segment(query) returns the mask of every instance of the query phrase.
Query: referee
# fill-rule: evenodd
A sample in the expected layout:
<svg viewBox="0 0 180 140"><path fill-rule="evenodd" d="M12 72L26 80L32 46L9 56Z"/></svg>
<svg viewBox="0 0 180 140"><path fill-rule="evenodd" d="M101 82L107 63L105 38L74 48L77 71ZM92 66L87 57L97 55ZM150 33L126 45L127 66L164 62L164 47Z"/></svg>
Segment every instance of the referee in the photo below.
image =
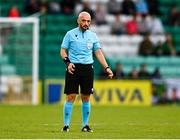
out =
<svg viewBox="0 0 180 140"><path fill-rule="evenodd" d="M90 95L93 94L93 76L94 72L93 67L93 53L94 53L106 72L108 77L111 79L113 76L113 74L105 59L105 58L101 50L101 47L98 39L95 33L89 30L89 28L91 21L91 17L89 13L83 11L79 15L77 20L78 26L78 27L71 30L67 32L65 36L61 45L61 47L60 54L62 58L67 66L66 74L65 79L65 88L64 92L66 95L66 101L65 101L63 110L64 116L64 127L60 130L63 132L69 132L70 118L71 118L73 102L75 101L76 96L79 92L79 87L80 85L80 90L82 102L82 132L93 132L93 130L89 127L88 123L90 112Z"/></svg>

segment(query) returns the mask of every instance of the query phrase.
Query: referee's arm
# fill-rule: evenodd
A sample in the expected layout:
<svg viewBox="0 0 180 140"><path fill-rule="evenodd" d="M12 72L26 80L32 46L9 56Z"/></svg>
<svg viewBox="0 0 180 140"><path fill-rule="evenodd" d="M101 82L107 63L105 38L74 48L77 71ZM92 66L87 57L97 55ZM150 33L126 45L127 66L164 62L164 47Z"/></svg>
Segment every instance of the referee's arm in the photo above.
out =
<svg viewBox="0 0 180 140"><path fill-rule="evenodd" d="M66 56L67 58L67 50L65 48L61 48L60 52L60 56L62 57L63 60Z"/></svg>
<svg viewBox="0 0 180 140"><path fill-rule="evenodd" d="M108 65L103 54L101 49L99 49L95 51L95 54L97 58L104 68L106 72L107 73L109 78L112 79L113 75L113 73L109 66Z"/></svg>
<svg viewBox="0 0 180 140"><path fill-rule="evenodd" d="M69 59L67 53L67 49L63 48L61 48L60 53L60 55L64 61L67 66L68 72L71 74L73 74L75 66L73 63L71 63ZM68 61L67 60L68 57Z"/></svg>

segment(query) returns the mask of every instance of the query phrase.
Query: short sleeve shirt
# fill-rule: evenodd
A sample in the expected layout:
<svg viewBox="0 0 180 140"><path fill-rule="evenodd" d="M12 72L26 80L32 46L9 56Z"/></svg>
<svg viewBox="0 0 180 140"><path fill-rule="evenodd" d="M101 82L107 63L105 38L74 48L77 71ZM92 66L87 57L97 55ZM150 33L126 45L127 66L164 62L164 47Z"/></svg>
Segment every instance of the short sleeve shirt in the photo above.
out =
<svg viewBox="0 0 180 140"><path fill-rule="evenodd" d="M75 64L77 63L82 64L92 64L93 62L93 52L101 48L99 41L96 34L93 32L89 30L87 30L84 32L82 32L78 27L76 28L71 30L67 32L62 42L61 47L62 48L64 48L68 50L68 56L71 62Z"/></svg>

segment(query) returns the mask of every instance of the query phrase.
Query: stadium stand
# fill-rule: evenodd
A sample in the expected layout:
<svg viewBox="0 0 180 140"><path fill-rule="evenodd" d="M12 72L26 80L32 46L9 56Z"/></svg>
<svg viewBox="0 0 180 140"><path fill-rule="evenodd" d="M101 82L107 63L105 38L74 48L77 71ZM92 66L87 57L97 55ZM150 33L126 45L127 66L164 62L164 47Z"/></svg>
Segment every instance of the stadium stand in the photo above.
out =
<svg viewBox="0 0 180 140"><path fill-rule="evenodd" d="M139 43L143 40L143 36L139 35L135 35L131 36L127 35L122 35L118 36L110 34L110 28L109 24L99 26L93 24L91 27L98 35L103 47L103 51L104 51L111 66L114 68L116 62L122 63L125 71L129 72L133 65L139 67L141 63L145 63L148 65L148 69L151 73L155 67L159 66L163 77L180 77L180 64L179 66L180 59L178 56L170 57L172 56L154 57L155 56L142 57L137 55L138 47ZM40 17L41 20L45 18L45 32L41 30L40 35L40 45L39 74L41 79L44 75L47 78L64 78L64 65L59 56L59 47L65 33L70 29L76 26L76 16L59 14L57 15L48 14ZM175 46L179 55L180 52L180 27L173 27L166 24L168 16L168 12L174 3L180 6L180 1L176 0L175 1L165 0L160 0L160 9L161 15L157 16L163 21L164 28L166 32L172 33L174 41ZM0 16L6 17L8 14L8 9L17 2L18 4L17 6L22 16L28 16L24 11L24 2L20 0L13 0L15 1L7 0L1 0L0 8L1 14ZM1 69L9 69L9 73L19 73L26 74L30 72L28 68L28 63L26 68L20 68L20 65L16 65L13 67L14 59L12 54L8 56L2 56L5 57L0 62L5 63L7 58L8 57L11 65L7 65L7 67ZM158 41L165 42L165 35L151 35L151 41L156 45ZM105 7L108 0L99 1L101 0L91 0L91 7L95 9L96 4L100 2ZM113 15L107 14L106 19L110 24L113 20ZM100 67L96 61L94 65L98 67L95 73L96 78L100 70ZM124 23L132 17L130 16L123 16L122 19ZM5 55L7 55L7 51L12 52L10 45L6 47ZM18 62L23 56L21 54L17 60ZM28 32L28 29L24 29L24 33ZM29 36L22 36L24 39ZM15 46L16 49L19 49L19 46ZM118 2L122 2L124 0L118 0ZM13 40L13 36L8 38ZM29 57L25 59L29 59L32 61ZM172 67L167 67L170 65Z"/></svg>
<svg viewBox="0 0 180 140"><path fill-rule="evenodd" d="M14 75L16 72L16 68L12 65L9 64L9 60L7 55L0 55L0 75Z"/></svg>
<svg viewBox="0 0 180 140"><path fill-rule="evenodd" d="M46 18L47 22L46 35L41 34L40 38L43 39L42 44L40 44L40 54L42 54L40 58L40 77L42 74L49 78L63 78L65 69L64 64L60 58L59 52L60 46L60 44L65 34L68 30L73 28L77 24L73 21L77 20L75 16L67 16L61 15L57 16L49 15ZM44 71L44 75L43 73Z"/></svg>

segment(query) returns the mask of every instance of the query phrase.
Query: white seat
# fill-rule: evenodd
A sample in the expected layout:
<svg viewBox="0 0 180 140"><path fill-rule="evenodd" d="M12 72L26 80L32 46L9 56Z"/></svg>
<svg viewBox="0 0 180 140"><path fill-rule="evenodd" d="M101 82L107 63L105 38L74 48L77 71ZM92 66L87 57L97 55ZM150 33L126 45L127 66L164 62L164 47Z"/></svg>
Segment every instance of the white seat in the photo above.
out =
<svg viewBox="0 0 180 140"><path fill-rule="evenodd" d="M93 25L89 28L91 28L91 30L97 34L98 34L98 36L106 34L109 34L111 29L110 30L110 26L109 25L105 25L97 26Z"/></svg>
<svg viewBox="0 0 180 140"><path fill-rule="evenodd" d="M101 43L106 42L113 42L111 43L116 42L117 42L117 36L113 35L108 35L110 34L106 35L99 36L99 39Z"/></svg>
<svg viewBox="0 0 180 140"><path fill-rule="evenodd" d="M6 84L8 81L8 76L1 76L0 79L0 83L2 84Z"/></svg>
<svg viewBox="0 0 180 140"><path fill-rule="evenodd" d="M154 44L156 45L159 41L163 43L164 41L165 43L166 39L164 35L152 35L151 34L150 39L153 43Z"/></svg>
<svg viewBox="0 0 180 140"><path fill-rule="evenodd" d="M130 40L131 44L138 45L139 45L139 44L143 39L143 37L139 35L134 35L130 37Z"/></svg>
<svg viewBox="0 0 180 140"><path fill-rule="evenodd" d="M105 18L106 18L107 22L111 24L112 23L115 21L115 16L113 15L107 14Z"/></svg>
<svg viewBox="0 0 180 140"><path fill-rule="evenodd" d="M120 18L123 23L127 23L126 22L132 19L132 16L122 15L121 14ZM113 23L115 20L115 16L110 14L107 14L106 17L106 21L107 19L108 23Z"/></svg>
<svg viewBox="0 0 180 140"><path fill-rule="evenodd" d="M116 57L116 56L120 57L118 56L136 56L138 51L138 48L137 47L129 46L120 46L122 45L117 46L113 45L114 46L104 46L102 49L105 54L105 55L110 56L108 55Z"/></svg>
<svg viewBox="0 0 180 140"><path fill-rule="evenodd" d="M139 43L142 41L143 37L139 35L132 36L128 35L123 35L119 37L118 38L118 43L121 45L128 45L135 46L139 46Z"/></svg>
<svg viewBox="0 0 180 140"><path fill-rule="evenodd" d="M136 56L137 54L138 48L133 46L127 46L129 45L120 47L121 48L120 53L121 51L121 55L128 56Z"/></svg>
<svg viewBox="0 0 180 140"><path fill-rule="evenodd" d="M129 36L125 35L120 35L122 36L119 36L117 41L119 42L117 43L124 45L124 44L128 44L130 40Z"/></svg>
<svg viewBox="0 0 180 140"><path fill-rule="evenodd" d="M0 87L0 94L3 94L4 95L8 93L8 86L6 85L1 84Z"/></svg>
<svg viewBox="0 0 180 140"><path fill-rule="evenodd" d="M1 76L0 79L0 93L5 94L7 94L8 90L8 77L6 76Z"/></svg>

